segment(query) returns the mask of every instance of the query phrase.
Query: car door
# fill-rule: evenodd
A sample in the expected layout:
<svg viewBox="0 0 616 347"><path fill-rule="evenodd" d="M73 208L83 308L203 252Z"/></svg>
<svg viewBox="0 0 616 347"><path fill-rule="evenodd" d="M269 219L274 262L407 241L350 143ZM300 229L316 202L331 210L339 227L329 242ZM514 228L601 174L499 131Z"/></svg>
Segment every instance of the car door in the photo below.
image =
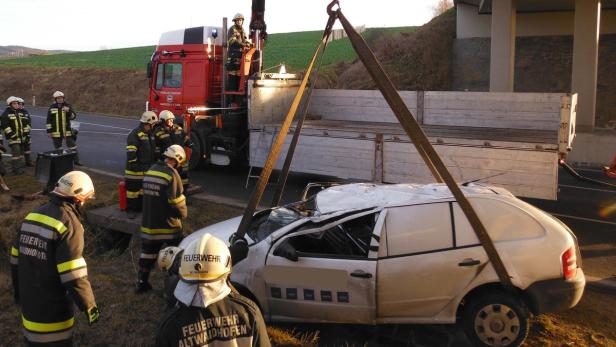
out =
<svg viewBox="0 0 616 347"><path fill-rule="evenodd" d="M382 246L386 252L382 250L378 262L379 281L377 286L378 296L378 316L381 322L406 321L422 322L428 321L444 309L473 279L477 273L477 267L487 262L487 257L480 245L465 245L465 247L456 247L454 228L452 222L453 208L450 202L442 202L410 206L396 207L388 209L383 234Z"/></svg>
<svg viewBox="0 0 616 347"><path fill-rule="evenodd" d="M305 225L300 229L275 241L268 253L264 273L269 307L272 320L285 321L326 322L369 324L375 323L375 302L376 262L379 241L378 212L370 211L318 225Z"/></svg>

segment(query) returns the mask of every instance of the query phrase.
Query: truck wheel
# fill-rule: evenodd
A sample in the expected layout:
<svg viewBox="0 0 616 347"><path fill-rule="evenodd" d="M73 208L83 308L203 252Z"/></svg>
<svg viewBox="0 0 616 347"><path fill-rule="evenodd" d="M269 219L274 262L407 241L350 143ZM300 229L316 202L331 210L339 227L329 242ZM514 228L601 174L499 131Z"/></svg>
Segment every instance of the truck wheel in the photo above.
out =
<svg viewBox="0 0 616 347"><path fill-rule="evenodd" d="M189 161L189 170L194 170L199 167L200 164L204 153L204 151L202 143L200 137L198 136L194 133L192 133L191 138L193 139L193 143L191 157Z"/></svg>
<svg viewBox="0 0 616 347"><path fill-rule="evenodd" d="M529 330L528 311L526 307L520 300L502 292L493 292L486 295L477 296L468 303L464 311L462 324L466 335L475 346L520 346L526 338Z"/></svg>

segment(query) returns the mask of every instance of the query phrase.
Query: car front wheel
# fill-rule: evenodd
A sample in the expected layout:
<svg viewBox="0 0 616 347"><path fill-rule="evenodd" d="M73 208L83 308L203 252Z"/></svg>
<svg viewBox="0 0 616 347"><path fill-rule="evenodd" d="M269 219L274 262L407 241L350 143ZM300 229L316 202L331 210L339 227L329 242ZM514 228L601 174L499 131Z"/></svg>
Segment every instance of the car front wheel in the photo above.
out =
<svg viewBox="0 0 616 347"><path fill-rule="evenodd" d="M475 346L520 346L526 338L529 330L528 309L520 300L505 293L498 292L495 292L484 295L477 296L468 303L465 308L462 322L465 333Z"/></svg>

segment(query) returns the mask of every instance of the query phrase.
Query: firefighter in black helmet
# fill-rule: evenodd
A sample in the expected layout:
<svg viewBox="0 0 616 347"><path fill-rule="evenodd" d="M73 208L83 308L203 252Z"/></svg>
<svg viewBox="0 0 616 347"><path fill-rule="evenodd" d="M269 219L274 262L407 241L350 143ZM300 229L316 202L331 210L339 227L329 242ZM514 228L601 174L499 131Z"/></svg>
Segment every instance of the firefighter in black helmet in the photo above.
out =
<svg viewBox="0 0 616 347"><path fill-rule="evenodd" d="M159 251L164 244L177 246L182 238L182 224L181 220L187 218L187 208L182 185L177 169L187 159L182 147L178 145L172 145L164 151L164 163L156 163L146 172L143 181L143 210L140 236L142 238L138 277L136 288L137 293L146 292L152 288L149 282L149 274L158 256Z"/></svg>
<svg viewBox="0 0 616 347"><path fill-rule="evenodd" d="M99 320L99 313L90 284L87 278L88 272L82 253L84 245L84 230L80 220L81 214L80 209L94 194L94 186L89 176L81 171L71 171L60 178L55 188L50 194L49 202L26 216L11 249L11 268L15 299L21 305L23 332L29 346L71 346L74 321L73 302L85 314L90 325Z"/></svg>
<svg viewBox="0 0 616 347"><path fill-rule="evenodd" d="M64 93L60 91L55 91L53 95L55 103L50 106L47 115L46 127L48 135L52 138L54 148L59 149L65 140L67 148L75 152L75 165L81 165L77 151L76 137L74 135L71 125L71 121L76 119L77 115L72 106L65 102L65 97Z"/></svg>
<svg viewBox="0 0 616 347"><path fill-rule="evenodd" d="M141 211L142 207L142 197L143 195L142 182L145 172L156 161L156 146L153 128L158 121L156 114L151 111L146 111L141 116L139 126L132 130L127 137L127 158L125 170L125 179L127 195L127 212L132 214Z"/></svg>

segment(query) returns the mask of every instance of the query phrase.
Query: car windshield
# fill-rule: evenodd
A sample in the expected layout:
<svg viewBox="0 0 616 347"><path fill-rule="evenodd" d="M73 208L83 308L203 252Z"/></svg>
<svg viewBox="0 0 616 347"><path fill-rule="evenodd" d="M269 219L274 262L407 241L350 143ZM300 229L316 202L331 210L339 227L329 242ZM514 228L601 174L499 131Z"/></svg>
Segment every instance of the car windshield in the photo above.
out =
<svg viewBox="0 0 616 347"><path fill-rule="evenodd" d="M270 235L277 230L283 227L301 219L312 215L314 211L314 199L308 199L308 200L295 203L281 207L276 208L260 213L255 216L247 233L249 237L258 243Z"/></svg>

